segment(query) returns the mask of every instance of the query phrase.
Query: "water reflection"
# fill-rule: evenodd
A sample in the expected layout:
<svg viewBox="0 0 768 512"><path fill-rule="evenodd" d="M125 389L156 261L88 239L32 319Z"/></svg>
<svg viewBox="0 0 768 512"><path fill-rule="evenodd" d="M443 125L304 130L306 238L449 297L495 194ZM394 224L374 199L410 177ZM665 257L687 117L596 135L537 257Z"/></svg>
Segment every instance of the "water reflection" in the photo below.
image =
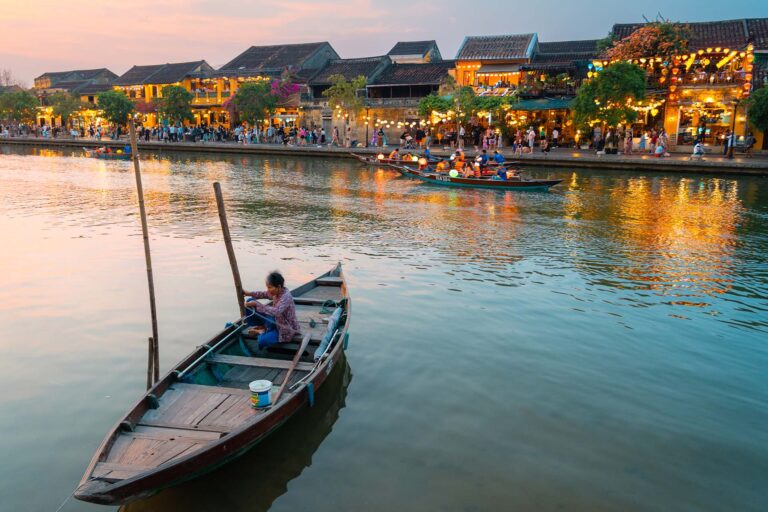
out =
<svg viewBox="0 0 768 512"><path fill-rule="evenodd" d="M304 408L268 438L241 457L210 474L165 490L148 499L134 502L120 508L120 512L165 511L238 511L259 512L268 510L277 498L287 492L288 483L299 476L312 462L312 457L322 442L331 432L340 412L344 408L347 388L353 376L347 360L343 359L336 366L318 393L315 406Z"/></svg>

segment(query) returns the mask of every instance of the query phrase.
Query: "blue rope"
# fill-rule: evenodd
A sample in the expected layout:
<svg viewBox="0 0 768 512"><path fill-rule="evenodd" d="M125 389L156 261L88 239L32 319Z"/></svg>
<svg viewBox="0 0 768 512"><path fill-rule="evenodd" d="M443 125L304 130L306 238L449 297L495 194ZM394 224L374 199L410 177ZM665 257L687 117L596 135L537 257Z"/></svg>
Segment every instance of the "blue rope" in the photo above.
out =
<svg viewBox="0 0 768 512"><path fill-rule="evenodd" d="M309 406L313 407L315 403L315 400L314 387L312 383L308 383L307 385L307 389Z"/></svg>

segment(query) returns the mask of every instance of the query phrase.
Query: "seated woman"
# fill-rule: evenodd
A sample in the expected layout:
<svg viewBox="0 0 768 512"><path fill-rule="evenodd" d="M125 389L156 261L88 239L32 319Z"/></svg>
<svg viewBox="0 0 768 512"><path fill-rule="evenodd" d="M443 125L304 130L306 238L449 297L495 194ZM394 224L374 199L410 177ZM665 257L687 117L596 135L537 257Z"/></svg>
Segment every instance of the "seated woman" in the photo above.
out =
<svg viewBox="0 0 768 512"><path fill-rule="evenodd" d="M286 343L291 341L295 335L301 331L297 318L294 300L290 292L285 286L285 280L279 272L273 271L266 278L266 291L243 292L244 296L254 299L272 299L272 305L264 305L254 300L246 302L247 319L248 325L255 326L248 331L248 335L258 335L258 348L261 349L279 343Z"/></svg>

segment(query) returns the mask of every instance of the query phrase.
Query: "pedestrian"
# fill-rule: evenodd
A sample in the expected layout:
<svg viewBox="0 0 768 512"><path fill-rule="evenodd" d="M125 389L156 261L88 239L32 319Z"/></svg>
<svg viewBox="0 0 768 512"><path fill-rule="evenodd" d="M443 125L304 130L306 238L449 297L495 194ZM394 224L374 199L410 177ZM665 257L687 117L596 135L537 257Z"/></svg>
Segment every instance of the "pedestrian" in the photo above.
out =
<svg viewBox="0 0 768 512"><path fill-rule="evenodd" d="M558 145L559 135L559 130L555 127L552 132L552 147L557 149Z"/></svg>

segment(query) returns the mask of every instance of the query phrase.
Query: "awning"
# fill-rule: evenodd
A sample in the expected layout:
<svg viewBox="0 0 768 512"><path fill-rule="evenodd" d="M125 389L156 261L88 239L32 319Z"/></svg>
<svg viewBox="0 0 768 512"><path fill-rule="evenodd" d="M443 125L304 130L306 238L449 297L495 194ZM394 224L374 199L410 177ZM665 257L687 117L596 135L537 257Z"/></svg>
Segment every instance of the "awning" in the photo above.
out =
<svg viewBox="0 0 768 512"><path fill-rule="evenodd" d="M495 74L512 73L517 72L521 69L519 64L489 64L485 65L482 65L475 74Z"/></svg>
<svg viewBox="0 0 768 512"><path fill-rule="evenodd" d="M556 110L565 110L570 109L573 102L573 98L540 98L538 99L524 99L510 105L510 110L517 111L533 111Z"/></svg>

